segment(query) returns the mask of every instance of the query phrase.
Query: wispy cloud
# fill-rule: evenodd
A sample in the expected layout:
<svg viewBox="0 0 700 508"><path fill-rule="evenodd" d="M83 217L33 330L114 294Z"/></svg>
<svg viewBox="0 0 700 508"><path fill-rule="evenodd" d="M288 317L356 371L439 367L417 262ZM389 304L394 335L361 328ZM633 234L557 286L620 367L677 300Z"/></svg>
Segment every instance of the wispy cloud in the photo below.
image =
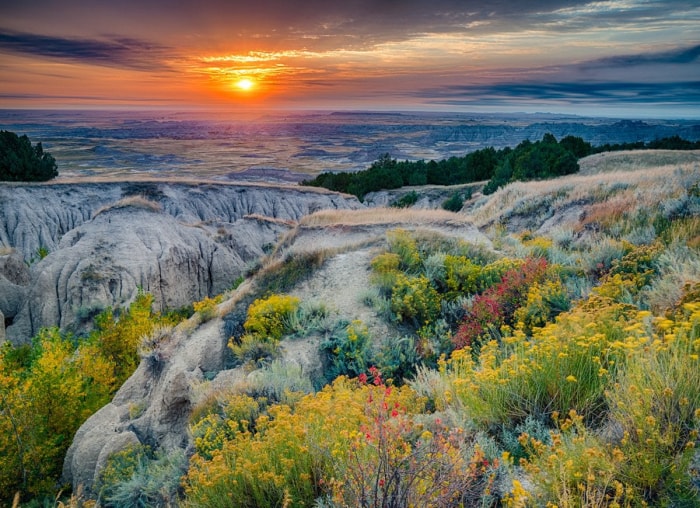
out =
<svg viewBox="0 0 700 508"><path fill-rule="evenodd" d="M134 69L153 70L160 67L165 67L160 58L166 52L166 48L158 44L136 39L123 37L117 37L101 39L86 39L55 37L37 34L0 31L0 51L67 60L95 65L99 65Z"/></svg>
<svg viewBox="0 0 700 508"><path fill-rule="evenodd" d="M597 104L686 104L694 106L700 105L700 45L661 52L644 53L635 55L621 55L550 68L509 70L510 78L479 84L468 83L426 88L417 92L415 96L433 103L448 104L498 104L549 101L576 105ZM639 68L644 68L644 75L655 75L655 79L635 80ZM675 70L669 74L668 68Z"/></svg>

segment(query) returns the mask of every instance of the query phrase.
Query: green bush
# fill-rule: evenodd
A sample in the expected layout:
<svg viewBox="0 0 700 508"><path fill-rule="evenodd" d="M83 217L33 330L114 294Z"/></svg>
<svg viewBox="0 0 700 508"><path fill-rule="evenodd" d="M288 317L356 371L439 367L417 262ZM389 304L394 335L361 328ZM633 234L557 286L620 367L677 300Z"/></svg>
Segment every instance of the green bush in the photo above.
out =
<svg viewBox="0 0 700 508"><path fill-rule="evenodd" d="M455 192L446 200L442 204L442 208L446 210L454 212L458 212L462 209L464 202L464 198L460 192Z"/></svg>
<svg viewBox="0 0 700 508"><path fill-rule="evenodd" d="M254 334L245 334L241 337L237 338L231 337L229 341L228 346L232 352L234 357L242 364L249 364L256 367L260 367L279 356L279 341Z"/></svg>
<svg viewBox="0 0 700 508"><path fill-rule="evenodd" d="M369 336L367 328L361 321L356 320L339 329L321 344L321 349L329 366L325 371L327 380L331 381L342 374L351 377L355 377L367 371L371 364L371 352L369 346Z"/></svg>
<svg viewBox="0 0 700 508"><path fill-rule="evenodd" d="M127 508L160 507L172 506L178 501L180 489L180 479L187 469L187 459L183 450L177 450L169 454L162 452L153 454L149 448L144 446L134 446L112 455L107 459L107 464L100 477L100 498L103 506L107 508Z"/></svg>
<svg viewBox="0 0 700 508"><path fill-rule="evenodd" d="M48 152L44 152L41 142L33 147L27 135L19 136L13 132L1 130L0 135L0 181L46 181L58 176L57 166L55 160Z"/></svg>
<svg viewBox="0 0 700 508"><path fill-rule="evenodd" d="M415 191L411 191L396 199L390 203L390 207L401 208L407 208L412 206L418 201L419 197L418 193Z"/></svg>

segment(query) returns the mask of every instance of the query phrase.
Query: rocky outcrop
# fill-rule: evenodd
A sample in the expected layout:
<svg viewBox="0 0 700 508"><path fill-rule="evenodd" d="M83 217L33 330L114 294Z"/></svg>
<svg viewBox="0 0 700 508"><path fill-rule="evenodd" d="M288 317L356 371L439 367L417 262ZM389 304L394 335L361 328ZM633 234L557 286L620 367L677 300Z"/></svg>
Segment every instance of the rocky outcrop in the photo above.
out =
<svg viewBox="0 0 700 508"><path fill-rule="evenodd" d="M29 262L36 259L40 248L52 253L57 249L62 238L70 231L92 219L99 210L129 196L140 196L158 204L163 211L183 223L192 224L217 222L232 223L250 215L255 215L286 220L294 220L320 209L355 208L362 206L354 198L313 188L247 184L189 183L170 183L154 181L30 185L0 184L0 246L14 247Z"/></svg>
<svg viewBox="0 0 700 508"><path fill-rule="evenodd" d="M11 322L6 336L15 343L27 342L42 326L55 326L78 331L104 308L128 305L140 288L154 295L155 309L178 308L225 290L286 231L302 216L323 208L356 208L360 206L356 199L334 193L291 187L140 182L99 184L15 186L0 186L0 241L17 249L31 265L31 281L27 270L23 286L0 278L0 309ZM49 254L39 261L34 257L40 248ZM20 257L14 259L27 269Z"/></svg>
<svg viewBox="0 0 700 508"><path fill-rule="evenodd" d="M0 341L5 339L5 326L12 323L19 312L25 300L30 280L30 272L28 267L17 252L13 250L8 250L0 256Z"/></svg>
<svg viewBox="0 0 700 508"><path fill-rule="evenodd" d="M204 381L204 376L221 371L224 367L225 352L227 339L222 332L223 321L218 319L202 324L192 331L192 326L196 324L196 316L191 322L180 325L163 341L150 357L144 359L138 368L117 393L112 402L98 411L81 426L68 450L64 464L64 480L76 486L83 486L87 494L91 494L96 480L109 455L132 444L144 444L167 451L187 447L189 443L188 426L190 413L196 397L195 388Z"/></svg>

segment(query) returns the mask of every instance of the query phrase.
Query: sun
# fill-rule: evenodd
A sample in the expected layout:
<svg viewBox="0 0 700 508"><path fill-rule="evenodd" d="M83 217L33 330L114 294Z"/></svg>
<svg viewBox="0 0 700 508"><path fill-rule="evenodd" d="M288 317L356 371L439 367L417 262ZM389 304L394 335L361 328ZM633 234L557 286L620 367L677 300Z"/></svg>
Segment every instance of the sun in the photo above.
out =
<svg viewBox="0 0 700 508"><path fill-rule="evenodd" d="M248 78L243 78L236 82L235 85L237 88L243 91L250 91L255 85L254 81Z"/></svg>

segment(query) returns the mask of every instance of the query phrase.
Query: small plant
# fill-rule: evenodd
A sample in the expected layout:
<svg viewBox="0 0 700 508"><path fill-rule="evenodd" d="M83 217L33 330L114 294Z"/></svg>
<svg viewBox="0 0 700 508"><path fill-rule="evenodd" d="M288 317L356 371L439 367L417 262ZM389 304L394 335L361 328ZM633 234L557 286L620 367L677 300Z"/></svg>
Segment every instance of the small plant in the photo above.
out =
<svg viewBox="0 0 700 508"><path fill-rule="evenodd" d="M321 344L321 348L330 367L326 370L326 376L330 381L340 375L346 375L350 377L354 377L366 372L370 364L371 354L369 347L369 336L367 328L361 321L356 320L333 333L326 341Z"/></svg>
<svg viewBox="0 0 700 508"><path fill-rule="evenodd" d="M396 208L407 208L412 206L418 202L419 196L416 191L411 191L396 199L390 203L390 206Z"/></svg>
<svg viewBox="0 0 700 508"><path fill-rule="evenodd" d="M300 303L298 298L286 295L272 295L267 298L255 300L250 306L248 310L247 319L244 324L244 328L248 333L276 341L280 340L284 335L292 331L290 327L289 317L299 308Z"/></svg>
<svg viewBox="0 0 700 508"><path fill-rule="evenodd" d="M449 198L442 203L442 208L449 211L454 212L459 212L462 208L464 203L464 199L461 192L458 191L453 193Z"/></svg>
<svg viewBox="0 0 700 508"><path fill-rule="evenodd" d="M177 450L168 454L162 452L152 453L148 447L136 446L113 455L108 459L107 464L100 477L100 498L104 506L108 508L123 508L160 507L170 506L178 500L180 491L180 479L187 467L187 459L183 450Z"/></svg>
<svg viewBox="0 0 700 508"><path fill-rule="evenodd" d="M223 296L218 294L215 298L206 297L202 300L198 302L193 303L193 308L196 313L198 313L203 323L215 318L217 314L217 308L218 304L222 302Z"/></svg>
<svg viewBox="0 0 700 508"><path fill-rule="evenodd" d="M256 368L261 367L280 355L279 341L266 337L255 334L245 334L239 338L232 337L228 342L228 346L232 352L234 357L241 363L250 365Z"/></svg>

